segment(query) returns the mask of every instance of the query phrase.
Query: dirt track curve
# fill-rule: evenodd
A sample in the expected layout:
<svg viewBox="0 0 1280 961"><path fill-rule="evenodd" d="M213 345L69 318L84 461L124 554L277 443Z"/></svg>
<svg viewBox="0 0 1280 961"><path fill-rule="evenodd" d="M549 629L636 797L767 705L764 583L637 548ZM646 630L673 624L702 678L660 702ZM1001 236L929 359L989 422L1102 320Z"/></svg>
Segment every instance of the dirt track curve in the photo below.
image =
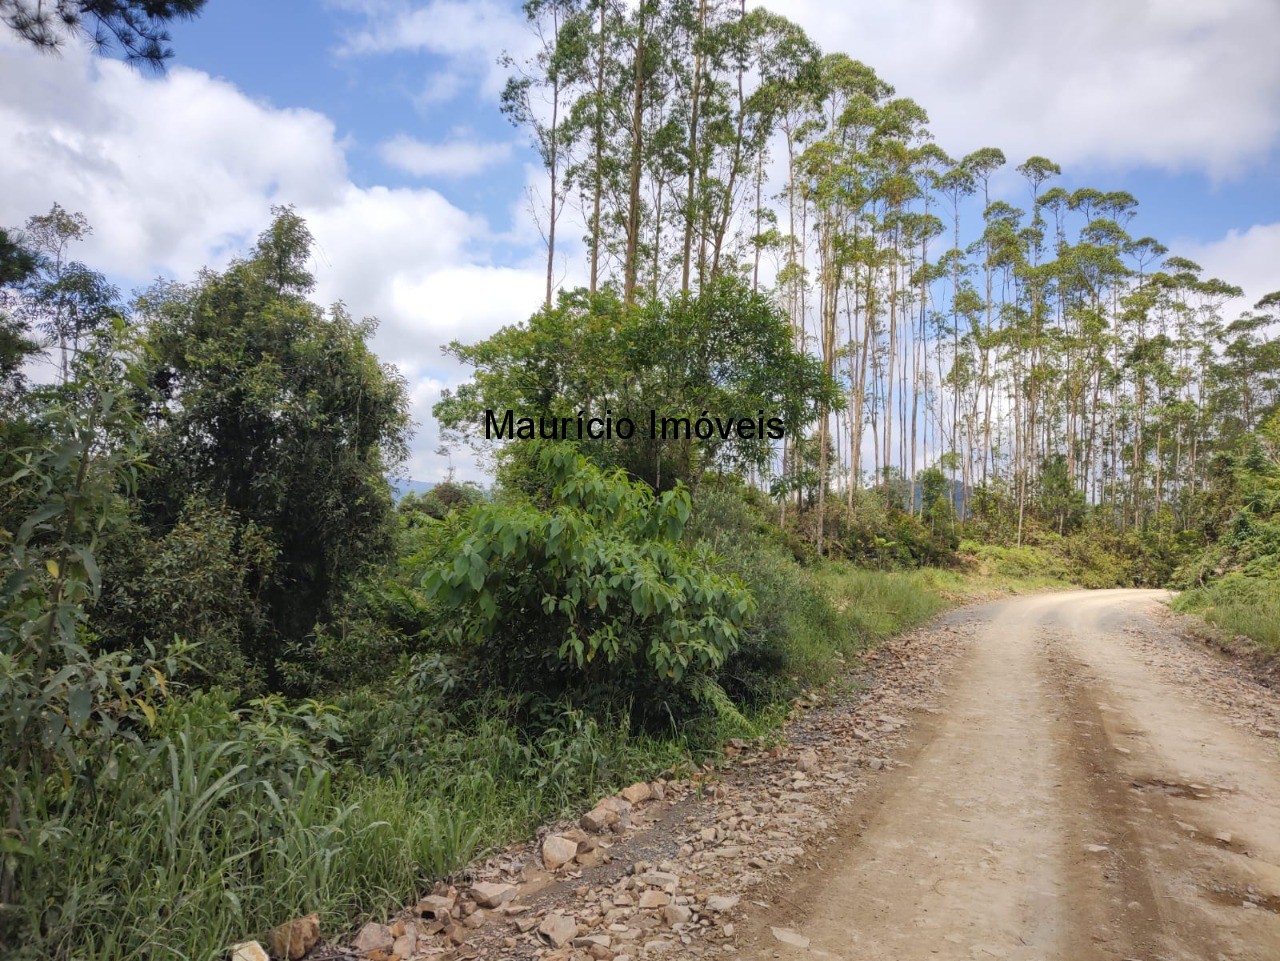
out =
<svg viewBox="0 0 1280 961"><path fill-rule="evenodd" d="M836 957L848 961L916 961L922 959L1217 961L1278 961L1280 952L1280 762L1274 742L1229 724L1214 704L1164 673L1127 633L1162 610L1163 592L1133 590L1050 594L984 605L966 616L978 619L971 646L956 666L938 710L916 723L899 765L850 807L849 819L818 865L795 877L788 902L758 917L741 955L748 958ZM807 949L769 937L771 924L802 932Z"/></svg>

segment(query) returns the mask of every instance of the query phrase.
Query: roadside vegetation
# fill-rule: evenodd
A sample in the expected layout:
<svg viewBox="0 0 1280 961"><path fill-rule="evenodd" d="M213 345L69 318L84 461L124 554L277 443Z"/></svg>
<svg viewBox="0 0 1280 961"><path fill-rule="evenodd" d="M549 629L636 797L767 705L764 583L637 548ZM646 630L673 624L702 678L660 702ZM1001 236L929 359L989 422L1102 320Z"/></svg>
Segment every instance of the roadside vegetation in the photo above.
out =
<svg viewBox="0 0 1280 961"><path fill-rule="evenodd" d="M1184 591L1175 600L1173 609L1202 615L1207 621L1233 636L1242 636L1260 644L1268 653L1280 657L1280 414L1274 414L1240 451L1222 457L1218 466L1223 490L1219 505L1215 539L1181 566L1172 583Z"/></svg>
<svg viewBox="0 0 1280 961"><path fill-rule="evenodd" d="M528 319L447 351L472 374L433 409L448 444L474 444L495 468L490 486L445 481L395 503L389 478L401 476L411 440L407 384L369 348L376 323L312 301L312 236L292 208L278 208L254 247L225 268L124 296L73 254L91 225L59 206L0 236L0 949L5 958L98 961L215 957L230 944L315 910L327 935L402 903L467 862L629 780L715 759L727 738L770 735L798 693L850 675L864 651L959 600L1001 591L1170 584L1186 588L1179 606L1276 647L1280 574L1280 357L1268 334L1280 295L1230 324L1219 313L1233 289L1126 229L1137 203L1127 195L1045 187L1060 171L1044 157L1027 160L1028 211L987 200L999 150L951 159L928 138L924 111L848 56L824 54L790 22L761 9L528 3L546 47L506 88L506 112L531 133L547 166L547 294ZM494 444L482 438L485 410L573 420L580 410L634 418L782 420L781 440L757 430ZM584 220L587 287L559 292L555 225L568 205ZM789 157L783 192L766 197L771 148ZM537 97L560 104L551 127Z"/></svg>

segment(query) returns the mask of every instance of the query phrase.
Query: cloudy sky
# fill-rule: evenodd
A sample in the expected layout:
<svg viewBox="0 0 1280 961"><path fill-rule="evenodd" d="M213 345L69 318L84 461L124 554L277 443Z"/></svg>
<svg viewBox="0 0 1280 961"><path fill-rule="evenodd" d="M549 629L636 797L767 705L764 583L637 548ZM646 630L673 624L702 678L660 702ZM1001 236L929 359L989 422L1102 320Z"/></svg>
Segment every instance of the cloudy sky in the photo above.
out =
<svg viewBox="0 0 1280 961"><path fill-rule="evenodd" d="M315 233L319 297L382 321L374 347L409 378L419 425L410 474L427 481L444 475L429 407L441 390L463 376L439 351L450 339L474 340L528 315L542 297L539 236L524 207L534 156L497 108L503 74L494 61L504 50L519 56L531 43L515 0L211 0L202 18L173 30L176 58L165 76L148 76L70 45L59 58L40 55L0 35L0 225L16 226L55 203L86 213L95 231L77 255L130 290L160 275L188 278L202 265L220 266L250 243L277 203L295 203ZM985 145L1001 147L1014 165L1033 153L1048 156L1065 168L1064 186L1130 191L1142 204L1132 230L1156 237L1212 274L1244 287L1248 303L1280 285L1280 2L1273 0L780 0L766 5L800 23L825 49L859 58L928 111L938 143L955 156ZM1005 187L1016 204L1023 188L1010 179Z"/></svg>

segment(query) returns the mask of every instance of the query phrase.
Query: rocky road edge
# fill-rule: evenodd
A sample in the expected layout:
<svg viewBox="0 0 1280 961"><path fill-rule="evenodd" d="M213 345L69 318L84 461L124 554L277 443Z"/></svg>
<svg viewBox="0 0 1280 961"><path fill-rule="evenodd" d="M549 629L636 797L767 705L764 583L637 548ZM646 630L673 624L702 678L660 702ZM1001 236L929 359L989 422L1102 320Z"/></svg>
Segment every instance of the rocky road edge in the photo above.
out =
<svg viewBox="0 0 1280 961"><path fill-rule="evenodd" d="M698 958L736 955L735 935L753 910L786 898L790 873L802 869L840 822L841 811L880 772L892 768L913 714L936 711L946 672L973 632L965 608L879 646L848 674L847 693L797 697L780 745L767 748L734 739L725 748L728 764L689 780L641 782L602 800L575 823L565 822L539 830L537 839L471 865L457 876L467 882L442 885L386 923L366 923L348 946L322 943L317 916L296 919L272 931L266 946L250 941L232 949L232 961L267 961L267 957L321 961L455 961L492 958L525 961L641 961L653 958ZM784 941L791 933L780 929L775 935Z"/></svg>

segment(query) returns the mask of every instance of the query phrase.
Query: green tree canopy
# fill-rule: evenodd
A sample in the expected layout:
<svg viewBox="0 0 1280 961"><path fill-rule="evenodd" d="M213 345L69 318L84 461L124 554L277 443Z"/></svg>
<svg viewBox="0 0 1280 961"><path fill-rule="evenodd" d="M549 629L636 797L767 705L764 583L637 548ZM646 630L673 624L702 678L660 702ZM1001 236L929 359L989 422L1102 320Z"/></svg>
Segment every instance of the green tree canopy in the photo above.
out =
<svg viewBox="0 0 1280 961"><path fill-rule="evenodd" d="M153 465L139 490L145 518L160 533L178 524L191 494L225 506L270 543L277 557L255 588L266 606L268 626L262 635L245 637L248 656L269 668L287 644L300 642L327 616L354 574L389 550L393 511L387 476L404 458L409 425L403 380L391 366L380 364L367 344L376 322L353 320L340 303L325 310L305 298L314 281L305 268L313 241L303 221L289 209L279 209L248 259L236 261L223 273L206 272L193 286L161 285L142 298L139 307L148 324L144 366L157 400L150 420Z"/></svg>
<svg viewBox="0 0 1280 961"><path fill-rule="evenodd" d="M580 410L594 416L631 417L637 430L630 439L584 441L581 449L600 465L621 466L656 489L669 489L678 481L694 483L707 467L767 468L771 440L714 434L710 439L649 437L650 415L694 421L705 413L710 419L779 418L791 433L812 419L822 400L835 404L834 390L818 361L795 348L787 319L768 297L734 279L722 279L694 296L678 295L628 309L610 292L593 295L581 290L562 294L557 303L475 345L451 344L447 351L476 370L472 380L453 393L446 392L433 411L444 427L472 440L484 439L486 410L514 410L516 417L576 417ZM522 444L507 446L517 458Z"/></svg>
<svg viewBox="0 0 1280 961"><path fill-rule="evenodd" d="M35 272L37 264L35 255L6 231L0 228L0 412L5 412L21 393L23 386L22 369L24 361L38 350L38 344L33 340L25 323L8 309L10 298L8 290L22 286Z"/></svg>

